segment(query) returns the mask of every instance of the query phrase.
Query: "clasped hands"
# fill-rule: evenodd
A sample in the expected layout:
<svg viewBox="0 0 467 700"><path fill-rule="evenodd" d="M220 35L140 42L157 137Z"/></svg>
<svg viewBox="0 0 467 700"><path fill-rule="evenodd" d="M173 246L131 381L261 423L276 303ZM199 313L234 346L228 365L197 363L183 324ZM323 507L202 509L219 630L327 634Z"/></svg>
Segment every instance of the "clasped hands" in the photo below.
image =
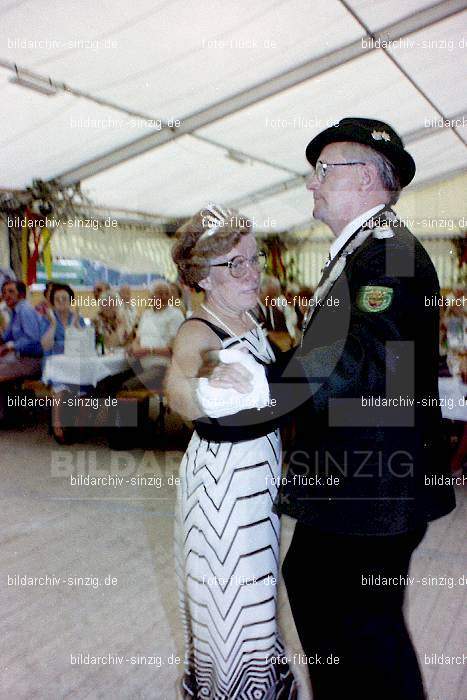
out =
<svg viewBox="0 0 467 700"><path fill-rule="evenodd" d="M249 394L253 387L253 376L251 372L240 363L224 363L219 360L219 351L207 351L203 353L203 364L200 369L198 376L207 378L212 387L227 389L233 389L242 394ZM248 350L242 348L241 351L248 354Z"/></svg>
<svg viewBox="0 0 467 700"><path fill-rule="evenodd" d="M55 315L51 307L47 307L46 312L46 316L49 321L51 325L55 327L57 323ZM80 321L79 316L76 310L71 310L72 321L72 325L76 328L80 328Z"/></svg>

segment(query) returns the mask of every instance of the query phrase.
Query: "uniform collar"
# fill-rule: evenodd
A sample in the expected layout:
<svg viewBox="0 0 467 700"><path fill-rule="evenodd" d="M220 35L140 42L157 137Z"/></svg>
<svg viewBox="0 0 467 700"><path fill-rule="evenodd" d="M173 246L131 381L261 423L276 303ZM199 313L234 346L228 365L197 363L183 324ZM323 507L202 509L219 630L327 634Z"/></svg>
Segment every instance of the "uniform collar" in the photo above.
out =
<svg viewBox="0 0 467 700"><path fill-rule="evenodd" d="M360 215L347 224L331 245L329 253L330 257L332 261L350 238L364 223L378 212L384 209L386 205L381 203Z"/></svg>

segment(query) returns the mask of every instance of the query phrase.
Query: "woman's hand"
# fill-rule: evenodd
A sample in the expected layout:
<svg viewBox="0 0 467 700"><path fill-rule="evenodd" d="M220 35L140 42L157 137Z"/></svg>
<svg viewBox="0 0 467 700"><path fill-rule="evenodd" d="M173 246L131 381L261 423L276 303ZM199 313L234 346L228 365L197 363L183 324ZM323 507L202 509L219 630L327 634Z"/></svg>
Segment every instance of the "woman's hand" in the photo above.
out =
<svg viewBox="0 0 467 700"><path fill-rule="evenodd" d="M48 327L41 337L41 344L44 351L48 351L52 349L54 342L56 329L57 325L56 318L51 307L48 307L46 311L46 317L49 321L49 325Z"/></svg>
<svg viewBox="0 0 467 700"><path fill-rule="evenodd" d="M223 363L218 360L218 352L209 352L205 354L205 361L200 370L199 376L208 378L209 384L214 387L228 389L233 389L243 394L249 394L253 387L252 383L253 377L252 373L240 363Z"/></svg>
<svg viewBox="0 0 467 700"><path fill-rule="evenodd" d="M51 325L55 327L56 325L56 320L55 315L51 307L47 307L45 314Z"/></svg>

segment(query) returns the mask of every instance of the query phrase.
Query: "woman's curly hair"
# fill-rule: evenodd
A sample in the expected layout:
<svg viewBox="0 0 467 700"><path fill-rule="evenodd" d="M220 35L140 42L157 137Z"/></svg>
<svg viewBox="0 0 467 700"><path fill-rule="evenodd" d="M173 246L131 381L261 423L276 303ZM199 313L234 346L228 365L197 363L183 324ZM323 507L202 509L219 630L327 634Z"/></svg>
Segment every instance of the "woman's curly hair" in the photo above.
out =
<svg viewBox="0 0 467 700"><path fill-rule="evenodd" d="M181 281L188 286L200 291L199 282L208 276L210 268L210 260L226 254L234 248L240 240L241 236L251 233L252 225L250 220L229 209L226 210L216 205L216 209L208 208L203 208L177 230L177 241L172 250L172 257L178 269ZM200 240L201 236L216 225L216 229L214 233ZM212 215L213 210L216 215Z"/></svg>

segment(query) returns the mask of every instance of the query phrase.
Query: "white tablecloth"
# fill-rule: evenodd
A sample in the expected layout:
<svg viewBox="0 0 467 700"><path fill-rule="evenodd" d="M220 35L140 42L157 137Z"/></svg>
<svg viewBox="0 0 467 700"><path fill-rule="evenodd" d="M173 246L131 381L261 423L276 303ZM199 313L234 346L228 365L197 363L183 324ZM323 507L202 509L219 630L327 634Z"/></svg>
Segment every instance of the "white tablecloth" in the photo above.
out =
<svg viewBox="0 0 467 700"><path fill-rule="evenodd" d="M77 357L62 355L53 355L47 358L45 364L42 377L42 381L46 384L51 382L55 384L70 384L84 386L91 385L96 386L98 382L106 377L117 374L123 371L130 366L123 350L108 355L85 357Z"/></svg>
<svg viewBox="0 0 467 700"><path fill-rule="evenodd" d="M459 377L439 377L439 391L441 403L442 416L447 419L467 422L467 402L461 400L467 396L467 385L462 383Z"/></svg>

